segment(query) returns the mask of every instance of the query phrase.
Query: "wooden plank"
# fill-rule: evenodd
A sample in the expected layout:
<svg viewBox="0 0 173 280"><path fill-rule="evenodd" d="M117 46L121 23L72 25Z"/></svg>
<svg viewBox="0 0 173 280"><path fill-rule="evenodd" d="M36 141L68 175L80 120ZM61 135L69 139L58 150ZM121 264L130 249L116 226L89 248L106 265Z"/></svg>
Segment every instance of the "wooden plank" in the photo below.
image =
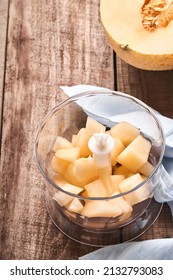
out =
<svg viewBox="0 0 173 280"><path fill-rule="evenodd" d="M173 71L149 71L138 69L134 67L129 65L121 60L122 59L117 58L117 73L118 77L117 82L119 91L125 92L134 96L140 99L147 104L157 110L162 114L169 117L173 118L173 85L172 81Z"/></svg>
<svg viewBox="0 0 173 280"><path fill-rule="evenodd" d="M172 79L173 71L151 71L141 70L131 66L124 62L119 58L117 56L117 86L119 91L127 93L138 98L164 115L173 118L173 86ZM163 209L157 221L145 234L141 236L138 240L152 239L159 238L173 237L173 225L170 210L167 205L164 205Z"/></svg>
<svg viewBox="0 0 173 280"><path fill-rule="evenodd" d="M4 105L1 170L0 209L0 245L1 259L74 259L93 250L94 248L78 244L61 234L51 222L45 207L44 194L44 183L34 160L34 141L39 123L46 112L66 96L59 89L59 85L90 84L113 88L114 84L113 73L113 52L107 44L99 19L99 0L93 1L87 0L83 1L55 0L33 0L29 1L11 0L10 4L6 78L6 84L4 98Z"/></svg>
<svg viewBox="0 0 173 280"><path fill-rule="evenodd" d="M0 138L1 136L1 127L2 121L1 119L2 113L3 93L4 83L5 60L6 42L7 25L8 11L8 0L1 0L0 3Z"/></svg>

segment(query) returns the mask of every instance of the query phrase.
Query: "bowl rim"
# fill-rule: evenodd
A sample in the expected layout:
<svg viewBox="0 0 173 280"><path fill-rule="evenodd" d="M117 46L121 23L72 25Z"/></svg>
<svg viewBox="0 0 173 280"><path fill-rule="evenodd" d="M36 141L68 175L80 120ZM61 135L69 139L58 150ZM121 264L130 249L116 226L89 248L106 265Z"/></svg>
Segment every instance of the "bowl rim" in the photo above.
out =
<svg viewBox="0 0 173 280"><path fill-rule="evenodd" d="M150 107L145 103L139 99L129 94L123 92L106 89L102 90L91 90L76 94L72 96L68 97L60 102L50 110L49 111L43 118L38 127L36 134L34 150L34 154L35 160L40 171L42 175L47 182L58 190L76 198L84 200L106 200L121 197L130 193L131 193L146 184L157 171L161 165L164 154L165 148L165 138L162 125L160 121L157 117L153 109ZM154 169L149 176L149 177L139 184L130 190L128 191L111 196L103 197L85 197L81 195L77 195L73 193L69 192L65 190L59 186L52 180L46 175L42 166L39 161L38 152L38 148L39 136L47 121L53 116L54 112L56 112L62 108L62 107L67 105L75 101L79 101L77 100L82 97L94 96L95 95L105 95L110 96L114 95L126 98L131 100L145 109L153 118L154 119L160 133L163 147L157 164Z"/></svg>

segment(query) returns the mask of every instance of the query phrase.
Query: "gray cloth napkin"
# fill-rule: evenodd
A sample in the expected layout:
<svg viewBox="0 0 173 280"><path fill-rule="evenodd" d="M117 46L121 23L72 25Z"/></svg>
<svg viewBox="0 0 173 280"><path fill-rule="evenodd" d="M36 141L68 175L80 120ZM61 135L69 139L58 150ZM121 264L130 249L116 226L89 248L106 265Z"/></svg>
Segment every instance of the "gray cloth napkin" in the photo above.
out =
<svg viewBox="0 0 173 280"><path fill-rule="evenodd" d="M97 250L93 252L79 258L81 260L173 260L173 238L170 238L166 239L162 239L146 240L144 241L124 243L120 244L107 246L103 248Z"/></svg>

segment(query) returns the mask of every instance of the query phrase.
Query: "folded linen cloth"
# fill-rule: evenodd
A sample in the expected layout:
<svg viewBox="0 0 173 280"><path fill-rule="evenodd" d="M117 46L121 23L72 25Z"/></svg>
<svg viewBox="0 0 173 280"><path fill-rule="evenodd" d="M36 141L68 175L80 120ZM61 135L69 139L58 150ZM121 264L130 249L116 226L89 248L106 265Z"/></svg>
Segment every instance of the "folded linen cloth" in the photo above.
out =
<svg viewBox="0 0 173 280"><path fill-rule="evenodd" d="M97 250L93 252L79 258L81 260L173 260L173 238L169 238L165 239L158 239L148 240L136 242L122 243L120 244L107 246L103 248Z"/></svg>
<svg viewBox="0 0 173 280"><path fill-rule="evenodd" d="M155 111L156 114L162 125L165 136L166 142L165 152L163 160L163 164L161 167L162 174L158 186L154 190L154 197L157 201L161 203L163 202L167 202L170 208L173 217L173 119L168 118L163 116L159 113ZM87 114L91 116L93 114L96 119L106 125L114 124L119 121L118 116L118 110L115 117L114 111L115 105L111 103L108 97L107 103L105 105L105 98L103 103L102 101L102 97L94 97L96 98L95 102L88 100L89 101L84 103L77 101L77 102ZM91 91L110 91L110 89L88 85L77 85L72 87L64 86L59 87L70 97L80 93ZM127 104L123 103L123 118L130 122L130 120L133 120L133 125L136 118L136 113L133 108L130 107L127 100ZM120 108L122 104L116 104L116 108ZM109 123L105 123L105 117L107 119ZM122 108L121 110L121 116L122 114ZM145 125L145 131L147 128ZM109 110L106 109L109 108Z"/></svg>

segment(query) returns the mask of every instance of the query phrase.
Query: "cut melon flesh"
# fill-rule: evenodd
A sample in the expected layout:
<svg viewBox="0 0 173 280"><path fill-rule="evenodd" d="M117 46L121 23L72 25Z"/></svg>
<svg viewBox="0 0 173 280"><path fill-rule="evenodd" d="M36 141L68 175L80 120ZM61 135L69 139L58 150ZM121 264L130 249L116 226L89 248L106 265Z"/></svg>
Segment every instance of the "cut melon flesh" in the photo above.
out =
<svg viewBox="0 0 173 280"><path fill-rule="evenodd" d="M143 175L148 177L153 171L154 170L154 166L149 162L148 161L137 171L142 174L143 174Z"/></svg>
<svg viewBox="0 0 173 280"><path fill-rule="evenodd" d="M151 193L150 194L150 189L147 183L137 189L133 191L128 194L124 195L124 197L130 205L134 205L137 204L150 197ZM135 187L144 181L143 177L138 173L134 175L127 178L120 182L119 187L120 190L122 194L125 192L127 192L134 189Z"/></svg>
<svg viewBox="0 0 173 280"><path fill-rule="evenodd" d="M62 188L66 183L68 183L65 179L61 174L56 174L58 175L54 176L53 180L55 183L57 185Z"/></svg>
<svg viewBox="0 0 173 280"><path fill-rule="evenodd" d="M123 151L125 147L119 138L113 138L114 140L114 147L111 152L110 155L111 161L111 165L114 166L116 166L114 165L118 162L117 161L116 159L119 154Z"/></svg>
<svg viewBox="0 0 173 280"><path fill-rule="evenodd" d="M89 158L80 158L76 160L75 159L74 166L74 175L76 176L77 180L81 182L83 185L87 184L92 181L93 181L98 178L98 172L94 161L92 157L87 157Z"/></svg>
<svg viewBox="0 0 173 280"><path fill-rule="evenodd" d="M123 144L126 146L130 144L140 133L140 130L133 125L129 123L125 122L120 122L111 128L110 132L113 138L114 137L116 142L116 138L117 139L120 139L121 141L121 143L115 143L115 145L118 145L118 147L120 146L119 150L123 150L123 146L120 144L122 143Z"/></svg>
<svg viewBox="0 0 173 280"><path fill-rule="evenodd" d="M78 198L75 198L66 206L68 210L73 212L78 213L80 214L83 208L83 205L82 204Z"/></svg>
<svg viewBox="0 0 173 280"><path fill-rule="evenodd" d="M129 170L125 167L121 165L121 166L116 167L116 165L113 171L113 174L116 175L122 175L126 178L135 174Z"/></svg>
<svg viewBox="0 0 173 280"><path fill-rule="evenodd" d="M140 135L134 139L119 155L117 158L117 161L128 169L134 173L138 170L146 163L148 159L151 146L151 143L147 140L141 135Z"/></svg>
<svg viewBox="0 0 173 280"><path fill-rule="evenodd" d="M80 153L80 148L78 147L72 147L74 148L59 149L56 151L55 156L60 159L70 162L74 162L78 157L79 159Z"/></svg>
<svg viewBox="0 0 173 280"><path fill-rule="evenodd" d="M101 179L98 179L84 186L85 190L86 189L88 196L89 197L107 197L107 191Z"/></svg>
<svg viewBox="0 0 173 280"><path fill-rule="evenodd" d="M59 191L54 194L53 199L57 201L60 206L64 206L69 203L69 202L73 200L74 197L71 195L69 195L61 191ZM76 194L78 194L83 191L83 188L78 187L74 185L67 183L61 188L64 190L70 193L78 195Z"/></svg>
<svg viewBox="0 0 173 280"><path fill-rule="evenodd" d="M53 156L51 163L51 169L55 172L60 174L64 174L65 173L67 168L69 164L69 162L65 160L59 158L55 156Z"/></svg>
<svg viewBox="0 0 173 280"><path fill-rule="evenodd" d="M72 144L73 142L75 147L79 147L80 149L80 157L89 157L87 156L91 155L91 151L89 150L88 143L89 138L88 137L86 133L86 129L85 128L81 128L76 136L76 139L74 135L72 141Z"/></svg>
<svg viewBox="0 0 173 280"><path fill-rule="evenodd" d="M65 171L63 175L66 180L72 184L80 187L83 187L84 183L79 180L78 179L75 174L74 171L74 164L72 163L70 163Z"/></svg>
<svg viewBox="0 0 173 280"><path fill-rule="evenodd" d="M134 66L142 69L151 70L168 70L173 69L173 50L171 41L173 37L173 21L170 21L166 27L162 27L155 30L151 32L145 29L142 23L141 9L144 3L144 0L101 0L100 9L101 21L103 25L110 44L113 48L119 57L128 63ZM126 45L127 47L123 49Z"/></svg>
<svg viewBox="0 0 173 280"><path fill-rule="evenodd" d="M85 205L81 213L83 215L87 217L116 217L121 215L122 214L122 210L118 207L114 205L111 205L108 201L104 200L103 201L97 200L99 201L86 201Z"/></svg>
<svg viewBox="0 0 173 280"><path fill-rule="evenodd" d="M134 205L148 198L150 194L149 185L146 184L137 190L125 196L123 192L131 190L146 179L153 170L153 166L148 162L148 158L151 146L151 143L141 135L139 129L126 122L122 122L111 128L108 133L113 137L115 145L110 155L110 168L98 168L92 155L87 156L88 152L87 144L88 140L87 132L89 136L92 130L93 133L105 130L105 128L96 121L88 117L87 122L87 128L80 129L77 135L73 135L71 142L62 137L57 137L54 147L55 153L51 162L51 168L57 174L52 178L58 186L74 195L72 196L57 190L53 193L53 199L57 201L61 207L65 206L69 211L90 217L119 217L120 222L126 220L131 216L132 209L131 205ZM113 199L87 201L86 198L107 197L112 196L121 193L123 196ZM75 197L76 194L81 195L80 199ZM81 154L85 155L86 157L82 157ZM118 162L115 167L113 165Z"/></svg>
<svg viewBox="0 0 173 280"><path fill-rule="evenodd" d="M106 130L105 126L95 120L90 117L88 117L86 123L86 134L89 139L94 133L106 132L104 131Z"/></svg>
<svg viewBox="0 0 173 280"><path fill-rule="evenodd" d="M113 193L118 192L119 192L119 185L121 181L125 179L126 178L122 175L111 175L110 178L111 178L111 182L113 190Z"/></svg>
<svg viewBox="0 0 173 280"><path fill-rule="evenodd" d="M73 148L73 147L72 143L65 138L60 136L57 136L56 140L53 147L53 151L55 152L59 149L62 149Z"/></svg>
<svg viewBox="0 0 173 280"><path fill-rule="evenodd" d="M122 212L122 216L120 218L121 221L123 221L129 218L133 210L133 209L129 203L122 197L119 197L111 199L107 202L113 206L119 207L120 208ZM114 196L118 194L119 194L119 192L115 192L112 196Z"/></svg>
<svg viewBox="0 0 173 280"><path fill-rule="evenodd" d="M108 195L107 190L102 180L100 179L96 179L98 180L93 181L90 183L84 186L85 190L86 189L88 196L89 197L107 197ZM110 180L112 188L113 193L115 192L119 192L119 190L118 186L120 182L124 179L124 176L120 175L111 175L110 178Z"/></svg>

